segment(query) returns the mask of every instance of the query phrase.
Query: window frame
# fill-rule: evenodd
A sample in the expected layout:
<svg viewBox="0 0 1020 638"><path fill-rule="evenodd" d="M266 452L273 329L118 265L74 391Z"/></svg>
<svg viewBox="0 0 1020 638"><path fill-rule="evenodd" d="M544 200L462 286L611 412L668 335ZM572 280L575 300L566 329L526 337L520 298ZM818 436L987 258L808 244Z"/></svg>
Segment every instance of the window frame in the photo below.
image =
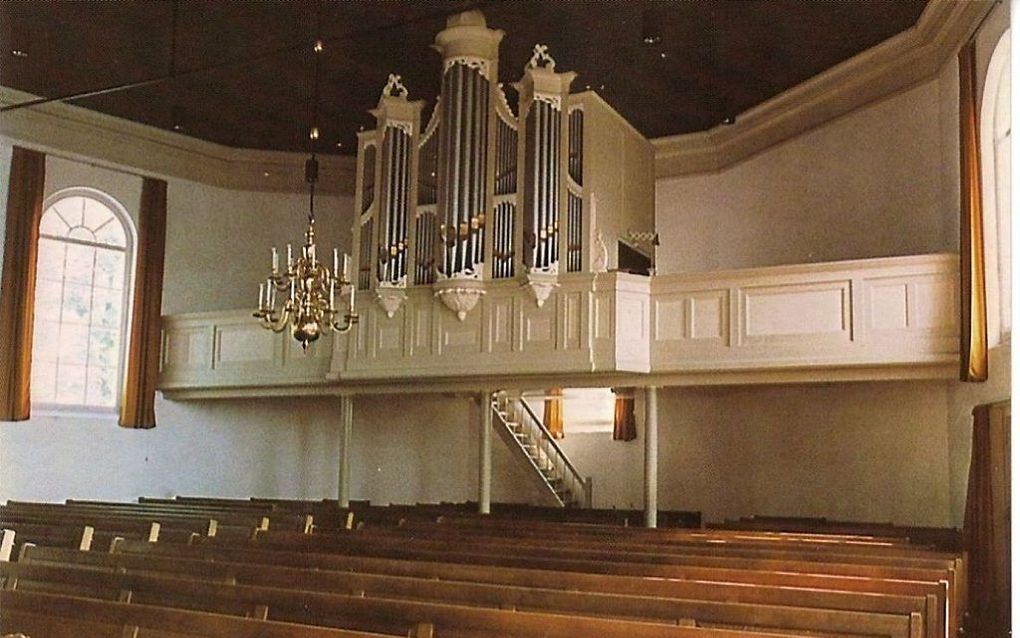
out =
<svg viewBox="0 0 1020 638"><path fill-rule="evenodd" d="M114 406L110 407L89 406L82 404L69 404L31 400L31 408L34 415L47 417L92 418L106 419L119 414L123 396L124 379L126 371L130 336L130 328L134 297L134 285L137 238L137 232L134 221L123 205L113 196L96 188L81 186L60 189L44 199L42 209L43 215L54 206L65 200L76 197L83 197L97 202L111 211L117 221L121 223L125 233L124 262L124 281L118 364ZM56 238L57 241L65 241L73 243L65 238ZM36 336L33 332L33 349ZM37 301L33 301L33 312ZM39 237L43 238L41 231Z"/></svg>
<svg viewBox="0 0 1020 638"><path fill-rule="evenodd" d="M1011 29L1006 29L997 42L985 73L981 96L980 123L981 175L983 214L983 241L984 245L988 343L989 347L1009 344L1011 339L1012 314L1009 302L1004 299L1003 291L1007 288L1002 280L1002 243L1012 241L1007 232L1003 233L1002 215L1012 215L999 202L997 155L1000 104L1004 74L1010 74ZM1004 320L1008 316L1010 328L1004 329ZM1010 268L1010 279L1016 277ZM1013 199L1011 182L1009 197ZM1006 182L1012 177L1007 175ZM1010 218L1010 227L1014 221Z"/></svg>

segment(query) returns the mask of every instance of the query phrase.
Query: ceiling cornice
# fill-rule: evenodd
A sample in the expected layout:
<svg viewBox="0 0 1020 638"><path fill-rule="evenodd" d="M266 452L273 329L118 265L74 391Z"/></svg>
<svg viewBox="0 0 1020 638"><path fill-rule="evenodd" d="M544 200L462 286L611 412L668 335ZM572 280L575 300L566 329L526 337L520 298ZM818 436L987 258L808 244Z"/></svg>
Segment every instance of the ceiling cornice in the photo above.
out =
<svg viewBox="0 0 1020 638"><path fill-rule="evenodd" d="M996 4L995 0L931 0L915 26L739 115L735 124L701 132L654 139L656 178L717 171L865 105L921 83L937 74ZM14 139L20 145L95 164L154 176L185 179L225 188L271 192L304 192L303 154L229 147L63 103L51 103L0 114L0 135ZM355 179L355 157L329 155L321 158L320 192L352 195ZM0 86L0 105L15 104L38 97L12 88Z"/></svg>
<svg viewBox="0 0 1020 638"><path fill-rule="evenodd" d="M63 103L50 103L43 105L5 112L0 117L0 135L13 139L19 145L65 157L129 172L164 178L179 178L224 188L263 192L305 192L304 169L305 154L229 147ZM355 161L353 157L328 155L320 157L319 191L328 194L354 194ZM38 97L11 88L0 86L0 105L15 104Z"/></svg>
<svg viewBox="0 0 1020 638"><path fill-rule="evenodd" d="M768 148L868 104L918 84L936 75L969 37L995 5L995 0L931 0L915 26L881 43L739 115L733 125L715 127L707 131L654 139L656 178L716 171L741 161Z"/></svg>

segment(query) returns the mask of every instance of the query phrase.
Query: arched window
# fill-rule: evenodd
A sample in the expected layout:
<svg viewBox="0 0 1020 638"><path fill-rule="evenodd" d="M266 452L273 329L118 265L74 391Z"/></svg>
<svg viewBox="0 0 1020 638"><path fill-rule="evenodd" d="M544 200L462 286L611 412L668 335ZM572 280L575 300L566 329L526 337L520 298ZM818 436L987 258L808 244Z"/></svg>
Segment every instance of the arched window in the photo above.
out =
<svg viewBox="0 0 1020 638"><path fill-rule="evenodd" d="M1011 128L1010 105L1011 80L1010 75L1010 33L1008 29L1000 39L991 57L983 89L981 112L981 144L986 272L986 284L988 307L988 327L989 345L993 346L1008 339L1011 331L1011 265L1010 164Z"/></svg>
<svg viewBox="0 0 1020 638"><path fill-rule="evenodd" d="M131 267L133 262L133 230L124 208L108 195L89 189L68 189L49 198L41 219L37 267L31 391L33 404L37 406L107 411L116 409L120 398L129 312Z"/></svg>

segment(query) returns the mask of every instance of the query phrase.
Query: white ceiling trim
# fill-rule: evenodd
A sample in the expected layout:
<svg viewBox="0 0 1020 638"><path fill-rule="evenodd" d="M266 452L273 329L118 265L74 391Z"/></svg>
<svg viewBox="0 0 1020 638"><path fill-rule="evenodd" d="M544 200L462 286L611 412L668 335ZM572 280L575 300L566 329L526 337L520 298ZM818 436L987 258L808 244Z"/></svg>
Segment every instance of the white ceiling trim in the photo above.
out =
<svg viewBox="0 0 1020 638"><path fill-rule="evenodd" d="M857 55L739 115L733 125L715 127L707 131L654 139L657 178L716 171L736 163L777 144L868 104L918 84L934 76L970 36L996 3L992 0L961 2L954 0L931 0L915 26Z"/></svg>
<svg viewBox="0 0 1020 638"><path fill-rule="evenodd" d="M178 178L230 189L273 192L304 192L307 188L304 179L305 154L229 147L64 103L50 103L3 113L0 117L0 134L26 147L119 170L165 178ZM334 194L353 194L356 160L352 157L328 155L320 157L319 191ZM17 104L37 96L0 85L0 105Z"/></svg>

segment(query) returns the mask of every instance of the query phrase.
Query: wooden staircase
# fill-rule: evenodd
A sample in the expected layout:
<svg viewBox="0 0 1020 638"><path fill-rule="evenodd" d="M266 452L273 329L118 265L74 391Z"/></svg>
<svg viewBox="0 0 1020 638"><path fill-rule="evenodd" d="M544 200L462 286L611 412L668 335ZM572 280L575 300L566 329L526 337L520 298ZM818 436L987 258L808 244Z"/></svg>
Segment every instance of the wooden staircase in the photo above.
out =
<svg viewBox="0 0 1020 638"><path fill-rule="evenodd" d="M545 426L541 419L537 417L526 401L521 398L512 398L505 392L499 392L493 396L491 408L494 413L495 426L509 447L518 452L517 456L526 462L560 507L579 507L592 508L591 494L592 486L590 477L582 477Z"/></svg>

